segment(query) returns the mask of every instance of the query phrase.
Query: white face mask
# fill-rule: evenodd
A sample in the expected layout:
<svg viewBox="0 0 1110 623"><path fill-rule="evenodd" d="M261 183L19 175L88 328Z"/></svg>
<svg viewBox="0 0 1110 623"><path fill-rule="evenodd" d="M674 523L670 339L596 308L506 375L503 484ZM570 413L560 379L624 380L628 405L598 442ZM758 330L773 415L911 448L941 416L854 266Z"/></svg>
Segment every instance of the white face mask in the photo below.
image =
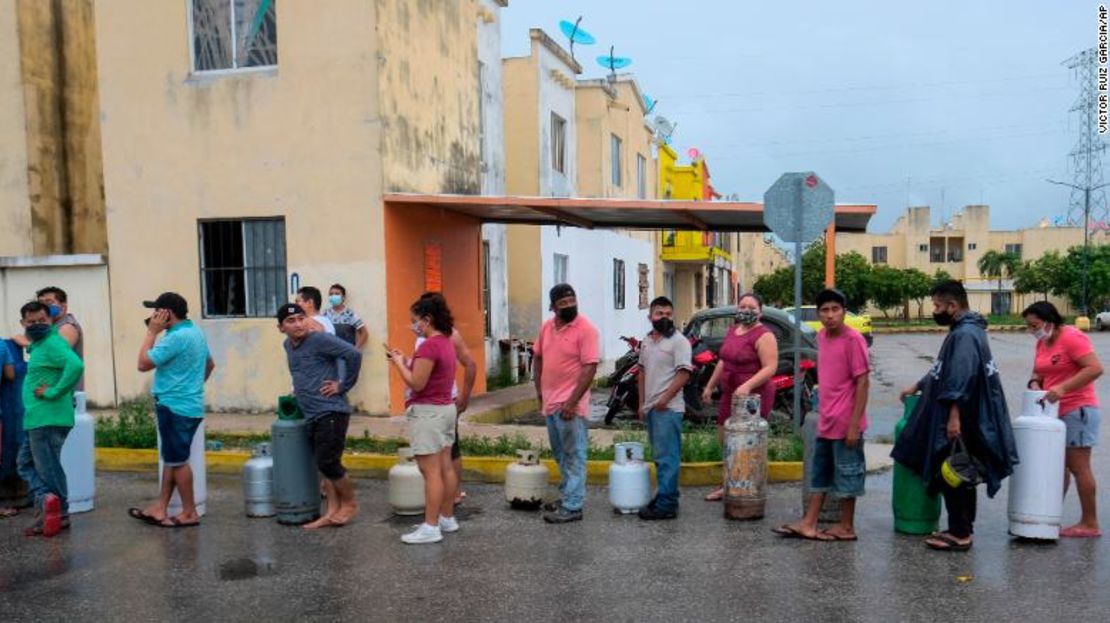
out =
<svg viewBox="0 0 1110 623"><path fill-rule="evenodd" d="M1038 341L1042 341L1048 338L1052 333L1053 326L1049 324L1044 324L1042 328L1032 332L1032 334Z"/></svg>

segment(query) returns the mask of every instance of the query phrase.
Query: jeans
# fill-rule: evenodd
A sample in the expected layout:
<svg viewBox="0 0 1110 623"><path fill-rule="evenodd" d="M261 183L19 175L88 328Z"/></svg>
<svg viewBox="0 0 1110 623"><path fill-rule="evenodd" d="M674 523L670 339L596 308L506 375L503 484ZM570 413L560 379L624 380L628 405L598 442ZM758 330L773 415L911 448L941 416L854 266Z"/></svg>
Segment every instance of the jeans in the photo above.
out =
<svg viewBox="0 0 1110 623"><path fill-rule="evenodd" d="M29 497L36 509L42 509L43 498L50 493L57 495L61 500L63 515L68 515L67 486L66 478L61 462L61 450L71 428L59 426L47 426L26 430L24 441L20 448L17 460L18 473L27 483Z"/></svg>
<svg viewBox="0 0 1110 623"><path fill-rule="evenodd" d="M584 504L587 476L586 472L588 441L587 426L584 418L576 416L569 420L562 420L561 411L556 411L554 414L547 416L546 420L551 448L559 467L561 478L559 488L563 508L574 511L581 510Z"/></svg>
<svg viewBox="0 0 1110 623"><path fill-rule="evenodd" d="M681 447L681 438L683 414L677 411L665 410L652 410L647 413L647 430L657 472L657 489L653 504L656 510L664 512L677 512L679 497L679 478Z"/></svg>

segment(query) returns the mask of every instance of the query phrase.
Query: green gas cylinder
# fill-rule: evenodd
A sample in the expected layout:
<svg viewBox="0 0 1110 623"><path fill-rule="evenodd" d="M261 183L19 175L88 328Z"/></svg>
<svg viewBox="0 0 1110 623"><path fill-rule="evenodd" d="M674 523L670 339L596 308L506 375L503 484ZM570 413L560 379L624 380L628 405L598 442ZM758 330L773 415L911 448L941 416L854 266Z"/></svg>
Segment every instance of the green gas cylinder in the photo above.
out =
<svg viewBox="0 0 1110 623"><path fill-rule="evenodd" d="M894 517L894 529L899 533L915 535L929 534L937 530L941 509L941 502L939 496L929 494L920 476L895 461L893 472L893 483L892 506ZM903 417L896 425L894 434L896 440L900 437L919 400L919 395L912 395L906 398Z"/></svg>

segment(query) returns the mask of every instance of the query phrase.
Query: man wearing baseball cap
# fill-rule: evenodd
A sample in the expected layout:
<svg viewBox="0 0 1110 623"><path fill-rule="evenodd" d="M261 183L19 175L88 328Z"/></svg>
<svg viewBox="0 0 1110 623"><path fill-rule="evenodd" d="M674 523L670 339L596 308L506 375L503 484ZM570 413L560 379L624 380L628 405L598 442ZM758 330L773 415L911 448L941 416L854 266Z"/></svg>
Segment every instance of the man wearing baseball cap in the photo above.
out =
<svg viewBox="0 0 1110 623"><path fill-rule="evenodd" d="M129 508L129 515L150 524L168 528L199 526L200 519L195 506L192 471L189 463L190 449L194 435L204 415L204 385L215 367L203 333L188 317L188 304L182 296L173 292L165 292L152 301L144 301L142 306L154 310L147 322L147 331L138 353L138 370L142 372L155 371L152 391L155 401L158 430L161 442L161 457L164 463L159 500L145 509ZM167 509L175 488L179 493L182 504L182 512L174 517L167 517ZM166 334L155 343L162 331Z"/></svg>

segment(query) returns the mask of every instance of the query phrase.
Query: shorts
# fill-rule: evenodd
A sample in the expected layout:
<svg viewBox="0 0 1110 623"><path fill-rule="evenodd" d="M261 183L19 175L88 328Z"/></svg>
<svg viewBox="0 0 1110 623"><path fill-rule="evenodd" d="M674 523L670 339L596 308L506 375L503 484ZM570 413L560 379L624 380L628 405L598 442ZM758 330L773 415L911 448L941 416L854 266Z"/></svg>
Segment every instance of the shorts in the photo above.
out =
<svg viewBox="0 0 1110 623"><path fill-rule="evenodd" d="M407 409L405 415L412 450L415 456L419 456L435 454L453 445L456 435L456 408L453 403L445 405L417 404L410 405Z"/></svg>
<svg viewBox="0 0 1110 623"><path fill-rule="evenodd" d="M1066 448L1088 448L1096 446L1098 442L1101 416L1098 407L1084 406L1065 415L1061 418L1066 427Z"/></svg>
<svg viewBox="0 0 1110 623"><path fill-rule="evenodd" d="M189 460L192 441L196 431L203 419L178 415L164 405L155 402L158 430L160 441L160 453L164 465L168 467L177 467L187 464Z"/></svg>
<svg viewBox="0 0 1110 623"><path fill-rule="evenodd" d="M342 479L347 473L345 468L342 464L342 456L344 451L350 415L346 413L332 412L307 420L305 424L305 432L312 450L316 467L328 480L335 481Z"/></svg>
<svg viewBox="0 0 1110 623"><path fill-rule="evenodd" d="M842 438L836 440L816 438L810 471L810 491L816 493L830 493L837 498L853 498L863 496L865 491L866 464L863 439L861 438L855 448L848 448Z"/></svg>

